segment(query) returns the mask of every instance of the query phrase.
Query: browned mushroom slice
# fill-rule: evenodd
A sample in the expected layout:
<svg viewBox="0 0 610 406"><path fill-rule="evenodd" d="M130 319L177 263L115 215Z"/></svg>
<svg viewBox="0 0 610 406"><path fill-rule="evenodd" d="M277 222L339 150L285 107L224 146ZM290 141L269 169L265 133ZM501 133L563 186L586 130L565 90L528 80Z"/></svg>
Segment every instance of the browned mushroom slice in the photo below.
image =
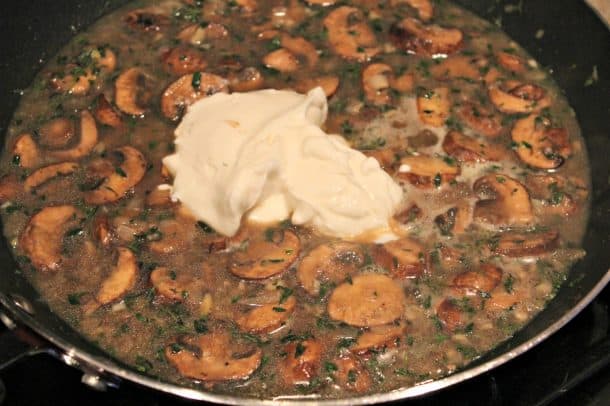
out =
<svg viewBox="0 0 610 406"><path fill-rule="evenodd" d="M101 204L110 203L120 199L133 187L138 184L145 174L147 164L143 155L136 149L130 146L124 146L111 151L123 162L116 167L115 171L107 176L96 189L85 193L85 201L89 204Z"/></svg>
<svg viewBox="0 0 610 406"><path fill-rule="evenodd" d="M518 120L511 131L511 135L517 154L522 161L531 166L542 169L553 169L558 167L571 155L572 151L568 135L566 130L562 128L551 128L549 121L535 114L528 115L528 117Z"/></svg>
<svg viewBox="0 0 610 406"><path fill-rule="evenodd" d="M524 72L527 68L526 61L522 58L514 54L502 51L496 52L496 59L499 65L508 70L515 73L520 73Z"/></svg>
<svg viewBox="0 0 610 406"><path fill-rule="evenodd" d="M257 232L249 236L244 248L237 249L232 255L229 269L233 274L245 279L264 279L278 274L288 269L297 258L300 250L300 243L299 239L295 233L289 230L273 229L269 229L264 232Z"/></svg>
<svg viewBox="0 0 610 406"><path fill-rule="evenodd" d="M398 156L395 150L391 148L382 148L384 149L368 150L362 152L367 156L371 157L378 161L380 167L390 174L393 174L395 167L398 162Z"/></svg>
<svg viewBox="0 0 610 406"><path fill-rule="evenodd" d="M93 149L97 143L98 139L98 132L94 117L86 110L81 111L80 128L80 136L78 144L70 148L66 149L49 151L49 155L56 159L63 160L73 160L81 158L88 155Z"/></svg>
<svg viewBox="0 0 610 406"><path fill-rule="evenodd" d="M305 0L305 2L309 5L314 5L321 6L325 7L333 5L338 1L336 0Z"/></svg>
<svg viewBox="0 0 610 406"><path fill-rule="evenodd" d="M348 353L349 354L344 354L332 360L330 369L332 370L331 375L336 383L343 388L358 393L363 393L369 390L373 382L367 370L356 357Z"/></svg>
<svg viewBox="0 0 610 406"><path fill-rule="evenodd" d="M435 127L440 127L444 125L450 114L451 102L449 96L449 89L445 87L440 87L425 92L417 96L417 108L419 117L422 123Z"/></svg>
<svg viewBox="0 0 610 406"><path fill-rule="evenodd" d="M318 63L319 57L317 50L313 44L302 37L292 37L288 35L282 35L280 38L280 43L282 47L296 55L304 59L308 67L312 68Z"/></svg>
<svg viewBox="0 0 610 406"><path fill-rule="evenodd" d="M328 33L328 40L332 49L338 54L344 58L364 62L368 60L381 51L377 44L377 40L372 30L367 23L362 11L355 7L341 6L330 12L325 18L323 23Z"/></svg>
<svg viewBox="0 0 610 406"><path fill-rule="evenodd" d="M263 59L264 65L268 68L274 69L280 72L289 73L296 72L299 68L299 61L295 55L288 50L284 48L280 48L266 55Z"/></svg>
<svg viewBox="0 0 610 406"><path fill-rule="evenodd" d="M286 355L285 359L278 365L278 371L283 381L289 385L304 385L309 384L314 377L319 373L322 353L322 346L317 340L313 339L306 339L308 340L292 342L287 345L285 349Z"/></svg>
<svg viewBox="0 0 610 406"><path fill-rule="evenodd" d="M146 81L150 80L143 70L136 67L132 67L122 72L115 82L115 103L120 110L125 113L137 116L143 115L146 111L141 105L150 98L147 90Z"/></svg>
<svg viewBox="0 0 610 406"><path fill-rule="evenodd" d="M38 147L32 136L28 133L24 133L17 138L13 146L12 153L12 158L13 162L23 168L29 169L38 165L41 159Z"/></svg>
<svg viewBox="0 0 610 406"><path fill-rule="evenodd" d="M439 142L439 137L435 133L428 129L423 129L416 134L411 136L407 137L408 146L412 149L416 150L428 148L435 146Z"/></svg>
<svg viewBox="0 0 610 406"><path fill-rule="evenodd" d="M206 382L237 380L246 380L259 366L262 359L262 350L258 348L249 348L233 343L229 334L224 332L213 332L199 337L189 337L180 342L166 347L165 356L169 363L175 367L182 376Z"/></svg>
<svg viewBox="0 0 610 406"><path fill-rule="evenodd" d="M164 69L170 73L177 75L183 75L202 71L208 66L207 62L204 58L203 53L199 50L189 46L177 46L164 53L161 57Z"/></svg>
<svg viewBox="0 0 610 406"><path fill-rule="evenodd" d="M355 343L349 348L351 352L361 355L366 354L372 351L377 351L397 345L404 336L406 328L403 323L395 324L391 324L372 327L360 335Z"/></svg>
<svg viewBox="0 0 610 406"><path fill-rule="evenodd" d="M488 87L488 92L490 99L499 111L510 114L521 113L530 113L535 111L539 111L551 104L551 101L543 88L532 84L523 84L519 82L509 81L502 84L494 84Z"/></svg>
<svg viewBox="0 0 610 406"><path fill-rule="evenodd" d="M400 278L407 278L419 276L424 272L424 261L423 246L416 241L409 238L403 238L398 240L388 242L382 245L375 245L371 253L375 262L376 263L386 269L394 276Z"/></svg>
<svg viewBox="0 0 610 406"><path fill-rule="evenodd" d="M193 297L197 286L192 276L187 273L174 271L166 267L157 267L151 272L150 277L151 284L155 289L156 293L166 299L172 301L181 302L188 298Z"/></svg>
<svg viewBox="0 0 610 406"><path fill-rule="evenodd" d="M492 240L491 248L494 252L511 257L522 257L539 255L553 250L558 246L559 238L559 232L552 230L543 232L504 232Z"/></svg>
<svg viewBox="0 0 610 406"><path fill-rule="evenodd" d="M368 327L391 323L401 317L404 311L405 297L402 288L390 277L380 274L363 274L354 277L336 288L330 296L328 304L328 314L332 319L344 322L350 325L360 327Z"/></svg>
<svg viewBox="0 0 610 406"><path fill-rule="evenodd" d="M459 78L463 79L478 80L482 79L482 68L486 67L488 63L485 59L461 55L454 55L444 59L430 68L430 73L436 78L442 80L446 80Z"/></svg>
<svg viewBox="0 0 610 406"><path fill-rule="evenodd" d="M465 135L452 129L445 137L442 146L444 151L448 154L456 158L461 162L478 162L499 161L508 157L508 150L497 144L491 144L483 140L476 139Z"/></svg>
<svg viewBox="0 0 610 406"><path fill-rule="evenodd" d="M137 278L138 268L135 255L129 249L122 247L117 248L118 254L118 260L116 265L108 277L103 281L101 286L95 297L95 301L100 305L105 305L116 301L122 297L130 290L134 287Z"/></svg>
<svg viewBox="0 0 610 406"><path fill-rule="evenodd" d="M126 24L132 29L145 32L154 33L159 32L169 25L170 21L169 17L160 13L153 9L135 9L128 13L125 19Z"/></svg>
<svg viewBox="0 0 610 406"><path fill-rule="evenodd" d="M116 111L115 109L102 93L96 100L95 107L93 113L96 119L102 124L112 127L119 127L122 123L122 118L120 112Z"/></svg>
<svg viewBox="0 0 610 406"><path fill-rule="evenodd" d="M260 89L264 86L264 79L260 71L254 67L247 67L236 72L232 73L228 75L229 87L233 92L247 92Z"/></svg>
<svg viewBox="0 0 610 406"><path fill-rule="evenodd" d="M229 31L224 25L217 23L210 23L204 27L199 24L193 24L186 27L179 32L176 38L183 43L188 43L194 45L201 45L204 41L215 40L225 38L229 35Z"/></svg>
<svg viewBox="0 0 610 406"><path fill-rule="evenodd" d="M228 81L220 76L212 74L196 72L195 73L183 76L168 86L164 92L161 99L161 108L164 116L171 120L175 120L179 119L184 109L196 101L210 95L220 92L228 92Z"/></svg>
<svg viewBox="0 0 610 406"><path fill-rule="evenodd" d="M40 168L35 171L29 176L26 179L24 183L24 189L26 192L30 192L34 189L53 178L59 176L63 176L70 175L78 169L79 165L73 162L65 162L61 163L55 164Z"/></svg>
<svg viewBox="0 0 610 406"><path fill-rule="evenodd" d="M296 300L294 296L290 296L281 303L277 300L273 303L258 304L255 308L245 313L237 315L235 321L241 330L252 333L269 333L284 325L294 311L296 304Z"/></svg>
<svg viewBox="0 0 610 406"><path fill-rule="evenodd" d="M38 141L42 146L50 148L66 148L73 137L74 137L75 133L74 123L66 117L60 117L50 120L41 126L38 131Z"/></svg>
<svg viewBox="0 0 610 406"><path fill-rule="evenodd" d="M4 176L0 177L0 204L10 201L14 199L20 195L22 191L22 182L14 175L9 174Z"/></svg>
<svg viewBox="0 0 610 406"><path fill-rule="evenodd" d="M480 265L477 270L465 271L455 276L452 283L452 286L459 289L463 289L472 294L477 294L481 292L489 293L499 284L502 279L503 272L500 268L491 264L485 263Z"/></svg>
<svg viewBox="0 0 610 406"><path fill-rule="evenodd" d="M340 242L319 245L309 252L302 260L297 270L297 278L304 289L311 295L318 295L320 288L320 280L329 281L336 283L343 281L348 276L356 272L364 264L364 257L356 245L348 243Z"/></svg>
<svg viewBox="0 0 610 406"><path fill-rule="evenodd" d="M339 86L339 78L336 76L322 76L320 77L310 78L306 78L301 81L295 85L295 90L301 93L306 93L310 90L317 87L321 87L323 90L327 98L329 98L334 95L337 90Z"/></svg>
<svg viewBox="0 0 610 406"><path fill-rule="evenodd" d="M393 74L392 69L389 65L381 63L374 63L367 66L362 72L362 85L366 99L371 103L375 105L386 105L391 103L390 84Z"/></svg>
<svg viewBox="0 0 610 406"><path fill-rule="evenodd" d="M150 236L153 237L149 245L151 251L158 254L167 254L187 251L192 242L196 231L193 222L189 221L184 221L185 219L178 218L164 220L159 223L158 229L154 230Z"/></svg>
<svg viewBox="0 0 610 406"><path fill-rule="evenodd" d="M58 74L52 77L49 81L50 88L57 93L66 93L70 95L80 96L88 93L91 87L92 82L96 81L96 76L89 67L79 74ZM69 64L65 66L67 71L80 71L80 67L75 64Z"/></svg>
<svg viewBox="0 0 610 406"><path fill-rule="evenodd" d="M502 174L490 174L480 178L474 183L473 188L474 192L484 197L476 203L474 210L473 217L477 221L503 226L514 225L525 225L530 224L534 220L533 211L528 192L524 186L517 180Z"/></svg>
<svg viewBox="0 0 610 406"><path fill-rule="evenodd" d="M62 260L61 251L63 235L61 231L66 227L66 224L77 218L78 212L74 206L68 205L61 205L59 206L50 206L46 207L31 217L20 237L19 244L21 248L36 268L42 271L55 271L59 269Z"/></svg>
<svg viewBox="0 0 610 406"><path fill-rule="evenodd" d="M455 303L454 299L446 298L437 306L436 310L436 314L438 318L441 322L444 328L450 332L453 332L460 328L464 326L466 322L466 317L462 309Z"/></svg>
<svg viewBox="0 0 610 406"><path fill-rule="evenodd" d="M101 244L106 247L109 246L114 237L114 235L110 228L108 217L104 215L99 215L94 218L93 225L94 235Z"/></svg>
<svg viewBox="0 0 610 406"><path fill-rule="evenodd" d="M544 175L531 175L526 178L526 185L533 199L542 200L545 208L545 213L557 213L568 217L578 211L581 207L570 193L565 192L568 187L568 182L564 177L550 174ZM578 188L575 189L576 195L578 197Z"/></svg>
<svg viewBox="0 0 610 406"><path fill-rule="evenodd" d="M456 51L462 46L463 36L462 32L458 29L454 28L446 28L435 24L425 25L415 18L404 18L400 23L391 26L390 35L392 40L397 47L408 52L420 55L429 56L433 56L441 54L447 55Z"/></svg>
<svg viewBox="0 0 610 406"><path fill-rule="evenodd" d="M497 137L502 131L503 127L501 117L493 111L485 107L469 102L465 102L457 111L459 116L466 124L468 126L477 132L488 137Z"/></svg>
<svg viewBox="0 0 610 406"><path fill-rule="evenodd" d="M151 207L167 207L172 205L173 203L171 199L171 193L169 188L162 188L156 187L147 194L145 201L146 206Z"/></svg>
<svg viewBox="0 0 610 406"><path fill-rule="evenodd" d="M440 158L423 155L414 155L402 158L400 162L401 164L397 176L408 181L415 186L421 188L425 188L439 187L452 181L460 174L460 167L452 164Z"/></svg>

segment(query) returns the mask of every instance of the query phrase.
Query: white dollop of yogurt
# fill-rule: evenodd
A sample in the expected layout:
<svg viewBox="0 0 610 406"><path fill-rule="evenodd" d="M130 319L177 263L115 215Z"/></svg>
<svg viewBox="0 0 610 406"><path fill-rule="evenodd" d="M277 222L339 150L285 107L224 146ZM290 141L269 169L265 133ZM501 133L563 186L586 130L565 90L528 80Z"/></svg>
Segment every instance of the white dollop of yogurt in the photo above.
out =
<svg viewBox="0 0 610 406"><path fill-rule="evenodd" d="M327 116L327 100L321 88L315 88L305 95L285 90L266 90L232 94L218 93L202 99L191 105L175 132L175 153L164 158L163 163L174 177L171 197L178 200L190 210L196 218L205 222L222 234L232 237L237 231L245 214L249 221L265 223L289 219L295 224L305 224L313 227L322 234L344 238L352 238L368 233L389 233L389 220L402 200L402 190L380 166L377 161L351 148L341 136L327 134L320 128Z"/></svg>

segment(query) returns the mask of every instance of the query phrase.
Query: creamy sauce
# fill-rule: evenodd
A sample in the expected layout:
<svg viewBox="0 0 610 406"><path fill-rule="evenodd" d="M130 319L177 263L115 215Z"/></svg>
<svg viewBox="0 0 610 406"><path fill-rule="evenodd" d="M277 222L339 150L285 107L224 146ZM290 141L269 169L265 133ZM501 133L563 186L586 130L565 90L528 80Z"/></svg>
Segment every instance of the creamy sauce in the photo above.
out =
<svg viewBox="0 0 610 406"><path fill-rule="evenodd" d="M307 96L288 91L265 90L247 93L217 94L199 101L190 107L176 131L176 152L162 160L174 177L172 196L184 204L200 220L205 222L224 235L231 236L237 232L245 213L252 222L271 223L289 219L295 224L311 226L325 235L348 238L373 230L389 229L389 220L402 200L402 190L379 166L378 162L349 147L342 137L325 134L320 128L326 119L327 109L326 98L321 88L315 88Z"/></svg>

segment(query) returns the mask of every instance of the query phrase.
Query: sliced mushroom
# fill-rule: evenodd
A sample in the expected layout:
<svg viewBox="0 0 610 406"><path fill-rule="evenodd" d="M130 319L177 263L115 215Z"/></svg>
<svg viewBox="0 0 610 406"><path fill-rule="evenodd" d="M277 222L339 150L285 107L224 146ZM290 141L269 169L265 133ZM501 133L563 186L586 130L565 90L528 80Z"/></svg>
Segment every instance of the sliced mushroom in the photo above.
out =
<svg viewBox="0 0 610 406"><path fill-rule="evenodd" d="M402 288L389 277L381 274L362 274L354 277L336 288L330 296L328 304L328 314L332 319L341 321L353 326L362 327L368 327L386 324L390 323L400 318L404 312L405 298Z"/></svg>
<svg viewBox="0 0 610 406"><path fill-rule="evenodd" d="M80 135L78 144L68 149L49 151L49 155L55 159L64 160L75 160L87 156L94 148L98 141L98 132L94 117L86 110L81 111L80 128Z"/></svg>
<svg viewBox="0 0 610 406"><path fill-rule="evenodd" d="M189 46L177 46L164 53L161 57L163 68L170 73L176 75L183 75L202 71L206 68L208 64L204 57L203 53L199 50Z"/></svg>
<svg viewBox="0 0 610 406"><path fill-rule="evenodd" d="M469 102L464 102L457 111L458 116L465 122L467 126L479 133L488 137L496 137L502 132L503 128L501 117L492 110L480 105Z"/></svg>
<svg viewBox="0 0 610 406"><path fill-rule="evenodd" d="M444 87L440 87L429 91L427 91L417 97L417 105L418 115L422 123L435 127L439 127L443 126L449 117L450 113L451 103L449 96L450 92L448 88Z"/></svg>
<svg viewBox="0 0 610 406"><path fill-rule="evenodd" d="M106 98L104 94L100 94L96 101L95 107L93 113L96 119L102 124L112 127L118 127L122 125L122 118L120 112L116 111L114 107L111 104Z"/></svg>
<svg viewBox="0 0 610 406"><path fill-rule="evenodd" d="M209 382L235 380L246 380L259 366L262 359L262 350L258 348L248 348L232 342L230 335L225 332L213 332L199 337L187 337L176 345L168 345L165 350L165 357L178 371L183 377Z"/></svg>
<svg viewBox="0 0 610 406"><path fill-rule="evenodd" d="M362 11L355 7L341 6L330 12L323 21L324 26L328 33L328 40L332 49L338 54L344 58L364 62L368 60L380 52L380 48L377 45L377 40L372 30L367 23Z"/></svg>
<svg viewBox="0 0 610 406"><path fill-rule="evenodd" d="M65 176L74 173L79 167L78 163L70 162L64 162L62 163L54 164L40 168L35 171L29 176L26 179L24 183L24 188L25 192L30 192L51 179L58 176Z"/></svg>
<svg viewBox="0 0 610 406"><path fill-rule="evenodd" d="M177 218L164 220L160 222L156 233L152 233L149 245L151 251L158 254L168 254L187 251L193 241L196 232L193 221L189 221L183 218Z"/></svg>
<svg viewBox="0 0 610 406"><path fill-rule="evenodd" d="M260 89L264 86L264 79L261 73L257 68L251 67L247 67L237 72L232 73L228 75L229 86L230 90L236 92L247 92Z"/></svg>
<svg viewBox="0 0 610 406"><path fill-rule="evenodd" d="M0 177L0 205L15 199L22 194L22 182L15 176L10 174Z"/></svg>
<svg viewBox="0 0 610 406"><path fill-rule="evenodd" d="M217 23L210 23L204 27L199 24L193 24L188 26L181 30L177 37L181 42L193 45L200 45L206 41L225 38L229 35L229 31L224 25Z"/></svg>
<svg viewBox="0 0 610 406"><path fill-rule="evenodd" d="M169 25L170 21L169 17L160 13L156 10L151 8L152 9L136 9L129 12L125 19L126 24L131 28L135 30L151 33L156 33L161 31Z"/></svg>
<svg viewBox="0 0 610 406"><path fill-rule="evenodd" d="M484 198L475 204L473 216L476 221L502 226L531 224L534 219L533 211L529 195L525 187L517 180L502 174L490 174L480 178L473 184L473 191Z"/></svg>
<svg viewBox="0 0 610 406"><path fill-rule="evenodd" d="M400 162L401 164L397 176L408 181L415 186L421 188L425 188L439 187L452 181L460 174L460 167L454 164L449 163L440 158L423 155L415 155L402 158Z"/></svg>
<svg viewBox="0 0 610 406"><path fill-rule="evenodd" d="M486 141L467 136L458 131L452 130L445 137L442 146L444 151L461 162L466 162L473 163L478 162L499 161L508 158L508 150L498 144L491 144Z"/></svg>
<svg viewBox="0 0 610 406"><path fill-rule="evenodd" d="M518 257L537 256L552 251L558 246L559 240L559 233L554 230L539 232L515 232L517 231L504 232L492 240L491 249L496 253L512 257Z"/></svg>
<svg viewBox="0 0 610 406"><path fill-rule="evenodd" d="M450 332L453 332L460 328L464 326L466 322L466 317L462 309L455 303L454 299L446 298L437 306L436 310L436 314L438 318L441 322L444 328Z"/></svg>
<svg viewBox="0 0 610 406"><path fill-rule="evenodd" d="M61 230L65 229L66 225L77 218L78 212L74 206L68 205L62 205L58 206L47 206L30 218L20 237L19 244L21 248L36 268L42 271L57 271L60 267L62 260L61 250L63 234Z"/></svg>
<svg viewBox="0 0 610 406"><path fill-rule="evenodd" d="M141 68L133 67L122 72L115 82L115 103L120 110L125 113L137 116L143 115L146 111L142 105L146 103L151 97L146 82L151 79Z"/></svg>
<svg viewBox="0 0 610 406"><path fill-rule="evenodd" d="M309 384L314 377L319 373L322 353L322 346L316 339L308 339L303 341L291 342L285 347L286 357L282 360L278 366L279 374L286 385L304 385Z"/></svg>
<svg viewBox="0 0 610 406"><path fill-rule="evenodd" d="M292 37L288 35L281 35L280 40L280 45L285 49L292 53L305 59L308 67L313 68L317 63L319 59L318 53L315 47L312 43L301 37Z"/></svg>
<svg viewBox="0 0 610 406"><path fill-rule="evenodd" d="M96 79L96 75L94 75L91 69L87 68L81 73L82 68L75 64L68 64L66 67L68 71L78 71L80 74L66 74L53 76L49 82L50 88L54 91L60 93L66 93L70 95L79 96L85 95L89 92L91 85Z"/></svg>
<svg viewBox="0 0 610 406"><path fill-rule="evenodd" d="M306 93L310 90L317 87L321 87L323 90L327 98L329 98L334 95L337 90L339 86L339 78L336 76L322 76L320 77L310 78L306 78L301 81L295 85L295 91L302 93Z"/></svg>
<svg viewBox="0 0 610 406"><path fill-rule="evenodd" d="M391 103L390 84L390 79L393 75L392 69L389 65L381 63L374 63L367 66L362 72L362 85L366 99L371 103L375 105L387 105Z"/></svg>
<svg viewBox="0 0 610 406"><path fill-rule="evenodd" d="M346 277L355 273L364 263L364 257L357 246L353 244L342 242L337 243L321 244L310 251L302 260L297 270L297 278L305 291L311 295L318 296L320 288L320 280L336 283L343 281Z"/></svg>
<svg viewBox="0 0 610 406"><path fill-rule="evenodd" d="M286 73L290 73L295 72L299 69L299 61L295 55L288 50L284 48L279 49L275 50L264 56L263 61L264 65L268 68L274 69L280 72Z"/></svg>
<svg viewBox="0 0 610 406"><path fill-rule="evenodd" d="M516 122L511 132L511 136L516 149L516 153L522 161L531 166L542 169L553 169L558 167L571 155L572 151L567 131L562 128L551 128L549 121L535 114L532 114L527 117L521 119Z"/></svg>
<svg viewBox="0 0 610 406"><path fill-rule="evenodd" d="M510 114L521 113L529 113L541 110L551 104L551 100L544 89L538 86L531 84L525 84L513 81L509 81L501 84L493 84L488 87L488 92L490 99L499 111Z"/></svg>
<svg viewBox="0 0 610 406"><path fill-rule="evenodd" d="M196 72L196 73L183 76L168 86L164 92L161 99L161 108L164 115L171 120L175 120L179 119L184 109L189 105L200 99L218 92L228 92L228 81L220 76L212 74Z"/></svg>
<svg viewBox="0 0 610 406"><path fill-rule="evenodd" d="M281 303L277 300L272 303L259 304L253 309L241 314L238 314L235 321L240 330L252 333L268 333L272 332L285 324L294 311L296 304L296 300L294 296L290 296Z"/></svg>
<svg viewBox="0 0 610 406"><path fill-rule="evenodd" d="M12 155L13 162L17 163L21 168L29 169L38 166L41 159L40 152L37 145L30 133L24 133L17 138L13 146Z"/></svg>
<svg viewBox="0 0 610 406"><path fill-rule="evenodd" d="M367 370L357 358L348 353L333 359L332 364L335 368L331 374L335 382L344 389L358 393L363 393L369 390L373 382Z"/></svg>
<svg viewBox="0 0 610 406"><path fill-rule="evenodd" d="M384 244L379 244L374 246L371 253L375 263L388 270L394 277L401 278L409 278L416 277L422 274L425 269L423 247L419 242L409 238L401 238L401 239L388 242Z"/></svg>
<svg viewBox="0 0 610 406"><path fill-rule="evenodd" d="M138 150L130 146L123 146L112 151L122 162L115 171L107 176L96 189L85 193L85 201L89 204L97 204L95 205L110 203L120 199L133 187L139 183L144 176L147 165L145 158Z"/></svg>
<svg viewBox="0 0 610 406"><path fill-rule="evenodd" d="M122 297L135 286L138 270L136 258L132 251L123 247L117 248L118 254L118 260L116 265L108 277L103 281L101 286L95 297L95 301L100 305L106 305L116 301Z"/></svg>
<svg viewBox="0 0 610 406"><path fill-rule="evenodd" d="M393 148L381 148L383 149L367 150L362 152L367 156L371 157L378 161L380 167L390 174L394 173L395 167L398 162L399 157L396 152Z"/></svg>
<svg viewBox="0 0 610 406"><path fill-rule="evenodd" d="M516 73L522 73L527 69L527 65L526 61L522 58L514 54L502 51L500 51L495 54L498 64L508 71Z"/></svg>
<svg viewBox="0 0 610 406"><path fill-rule="evenodd" d="M245 279L264 279L278 274L284 271L290 267L298 257L300 249L300 244L299 239L295 233L290 230L270 229L263 232L254 232L249 234L244 242L245 248L237 249L232 255L229 269L231 273Z"/></svg>
<svg viewBox="0 0 610 406"><path fill-rule="evenodd" d="M375 351L382 351L387 348L396 346L404 336L406 329L405 323L401 323L395 324L391 324L372 327L359 336L355 344L350 347L350 351L356 354L363 355Z"/></svg>
<svg viewBox="0 0 610 406"><path fill-rule="evenodd" d="M150 275L150 281L158 296L166 300L174 302L178 302L201 303L207 293L212 273L211 269L208 264L204 262L201 270L194 274L190 272L185 272L165 267L158 267L153 270Z"/></svg>
<svg viewBox="0 0 610 406"><path fill-rule="evenodd" d="M408 17L391 27L390 32L391 39L397 47L410 53L427 56L444 55L450 54L458 50L462 46L463 38L463 34L459 29L453 28L446 28L435 24L425 25L420 21L414 18Z"/></svg>
<svg viewBox="0 0 610 406"><path fill-rule="evenodd" d="M461 290L464 290L471 295L479 294L483 292L488 293L495 289L502 279L503 273L501 268L488 263L484 263L479 266L477 270L472 270L463 272L455 276L452 282L452 286Z"/></svg>
<svg viewBox="0 0 610 406"><path fill-rule="evenodd" d="M40 145L50 148L66 148L75 134L74 122L65 117L60 117L51 120L42 125L38 130L38 141Z"/></svg>
<svg viewBox="0 0 610 406"><path fill-rule="evenodd" d="M529 191L532 198L542 200L545 209L545 213L557 213L566 216L574 215L581 207L577 202L571 193L567 193L569 187L576 193L575 196L578 196L579 188L572 185L568 185L568 181L562 176L550 174L544 175L531 175L526 178L526 186Z"/></svg>

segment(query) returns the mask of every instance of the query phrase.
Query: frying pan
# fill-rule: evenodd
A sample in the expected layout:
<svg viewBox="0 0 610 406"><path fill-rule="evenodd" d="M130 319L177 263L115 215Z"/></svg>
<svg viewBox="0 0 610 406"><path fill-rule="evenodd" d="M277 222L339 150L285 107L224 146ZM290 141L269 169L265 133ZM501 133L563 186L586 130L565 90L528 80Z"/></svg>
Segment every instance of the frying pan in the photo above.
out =
<svg viewBox="0 0 610 406"><path fill-rule="evenodd" d="M529 324L513 337L465 368L445 378L402 390L332 402L346 405L382 402L416 397L433 392L473 377L507 362L545 339L563 326L588 304L610 279L610 32L585 3L578 0L563 0L555 2L544 0L460 0L459 3L483 17L501 24L506 32L529 51L552 75L566 94L577 115L586 142L591 164L592 188L589 224L583 243L588 255L574 266L554 300ZM231 404L241 404L245 399L224 395L217 395L167 383L141 373L106 354L87 341L51 311L19 271L4 239L0 239L0 319L13 331L0 337L0 369L23 356L46 352L83 371L83 381L98 390L116 385L122 380L129 380L151 388L188 398ZM28 87L37 71L76 33L104 14L123 4L126 0L63 0L59 2L6 0L0 18L0 134L4 134L19 100L20 90ZM271 404L273 401L255 401L260 404Z"/></svg>

